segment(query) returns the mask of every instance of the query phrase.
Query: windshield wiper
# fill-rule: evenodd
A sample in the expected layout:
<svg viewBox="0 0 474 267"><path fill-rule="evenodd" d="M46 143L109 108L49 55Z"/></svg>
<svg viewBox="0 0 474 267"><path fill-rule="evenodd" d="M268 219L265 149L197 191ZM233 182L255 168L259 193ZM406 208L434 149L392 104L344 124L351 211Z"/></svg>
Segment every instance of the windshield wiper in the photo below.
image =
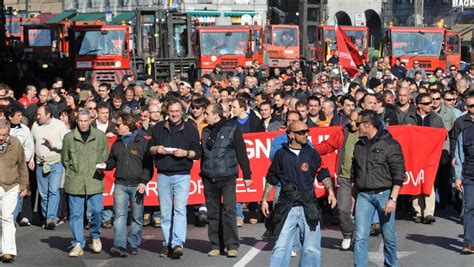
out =
<svg viewBox="0 0 474 267"><path fill-rule="evenodd" d="M410 51L405 51L406 54L413 54L420 55L418 54L423 54L427 53L425 51L417 50L414 50Z"/></svg>
<svg viewBox="0 0 474 267"><path fill-rule="evenodd" d="M80 54L82 55L87 55L91 53L103 50L104 49L100 48L98 49L94 49L89 51L85 53Z"/></svg>

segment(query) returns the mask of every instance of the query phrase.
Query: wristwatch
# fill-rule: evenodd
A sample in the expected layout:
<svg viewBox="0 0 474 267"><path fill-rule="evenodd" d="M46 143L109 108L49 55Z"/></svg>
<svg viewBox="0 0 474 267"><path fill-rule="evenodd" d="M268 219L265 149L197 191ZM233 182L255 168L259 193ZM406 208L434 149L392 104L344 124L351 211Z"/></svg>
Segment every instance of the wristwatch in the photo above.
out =
<svg viewBox="0 0 474 267"><path fill-rule="evenodd" d="M397 197L393 197L391 196L388 198L395 202L397 202Z"/></svg>

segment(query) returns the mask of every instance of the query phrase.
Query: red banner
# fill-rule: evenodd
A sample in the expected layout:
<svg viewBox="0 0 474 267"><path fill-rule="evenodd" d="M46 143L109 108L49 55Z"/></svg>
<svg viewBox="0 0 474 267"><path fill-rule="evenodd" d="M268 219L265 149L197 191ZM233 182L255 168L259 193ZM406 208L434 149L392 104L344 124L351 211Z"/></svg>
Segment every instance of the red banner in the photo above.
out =
<svg viewBox="0 0 474 267"><path fill-rule="evenodd" d="M407 175L401 194L416 195L424 193L429 194L433 186L444 141L447 134L446 130L432 128L412 126L392 126L388 129L394 137L401 144L405 160ZM265 176L270 165L269 156L272 138L283 132L271 132L269 133L257 133L244 135L251 167L253 185L249 188L245 188L242 178L238 179L236 188L238 201L243 202L261 201L265 182ZM191 174L191 183L188 204L199 204L204 203L204 195L203 184L199 175L200 161L195 161ZM340 127L327 127L323 128L312 128L310 134L310 139L313 144L320 143L329 138L331 134L340 131ZM104 206L113 206L113 184L114 180L113 171L105 172L105 181ZM158 205L156 171L153 178L148 184L145 205ZM325 164L329 169L337 187L337 180L334 174L336 166L337 153L333 153L322 157ZM326 194L324 187L321 183L315 183L316 194L320 197ZM116 139L109 139L110 146Z"/></svg>

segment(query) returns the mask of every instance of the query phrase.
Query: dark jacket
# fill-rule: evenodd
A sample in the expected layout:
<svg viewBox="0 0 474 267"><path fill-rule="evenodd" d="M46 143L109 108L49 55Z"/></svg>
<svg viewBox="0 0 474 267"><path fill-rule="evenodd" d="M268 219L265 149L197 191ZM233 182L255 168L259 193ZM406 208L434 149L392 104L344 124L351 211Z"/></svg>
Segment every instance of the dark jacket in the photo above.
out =
<svg viewBox="0 0 474 267"><path fill-rule="evenodd" d="M51 108L52 107L58 111L58 113L60 113L66 109L67 107L66 101L64 97L60 97L60 100L57 102L53 100L49 101L48 104Z"/></svg>
<svg viewBox="0 0 474 267"><path fill-rule="evenodd" d="M330 176L328 169L323 166L321 158L317 151L309 145L305 145L300 152L298 156L290 150L287 143L284 143L281 148L276 153L273 159L266 176L267 183L274 185L281 184L282 187L288 184L294 184L298 192L305 194L314 191L314 179L317 174L317 178L320 182L325 178Z"/></svg>
<svg viewBox="0 0 474 267"><path fill-rule="evenodd" d="M238 175L238 166L240 165L243 174L243 178L247 180L251 178L251 174L250 165L246 150L245 144L241 133L235 124L224 119L221 119L218 123L204 127L202 134L202 150L201 171L200 176L213 182L224 179L235 179Z"/></svg>
<svg viewBox="0 0 474 267"><path fill-rule="evenodd" d="M384 112L382 113L383 121L387 126L394 125L399 125L400 123L396 108L393 105L389 104L384 104Z"/></svg>
<svg viewBox="0 0 474 267"><path fill-rule="evenodd" d="M107 128L105 134L112 133L115 135L117 135L115 128L116 124L110 120L109 120ZM94 119L91 124L91 125L97 129L97 119Z"/></svg>
<svg viewBox="0 0 474 267"><path fill-rule="evenodd" d="M429 125L428 127L440 128L444 128L444 124L442 118L434 112L433 111L428 114L426 119L430 120L429 121ZM425 126L427 125L420 125L418 115L415 111L415 113L412 112L408 114L407 115L403 124L408 125L412 125Z"/></svg>
<svg viewBox="0 0 474 267"><path fill-rule="evenodd" d="M274 209L269 218L265 223L266 230L263 236L264 240L276 240L279 236L288 215L288 214L293 206L293 203L298 202L303 207L306 221L311 231L315 230L319 222L322 218L322 214L316 197L313 191L306 194L302 194L298 192L294 184L288 184L281 188L280 195Z"/></svg>
<svg viewBox="0 0 474 267"><path fill-rule="evenodd" d="M344 114L342 110L339 110L331 120L330 125L331 126L344 126L349 122L349 118Z"/></svg>
<svg viewBox="0 0 474 267"><path fill-rule="evenodd" d="M237 117L231 120L240 130L242 134L249 133L261 132L265 132L265 128L263 122L255 115L253 111L251 111L248 119L244 125L242 125L238 122L238 118Z"/></svg>
<svg viewBox="0 0 474 267"><path fill-rule="evenodd" d="M178 158L172 155L164 155L158 154L154 156L155 164L158 170L158 173L162 173L166 175L189 174L192 167L194 159L199 159L201 155L201 153L198 130L196 125L191 121L183 121L179 129L174 134L171 130L169 120L161 121L152 128L152 137L148 145L147 152L151 146L161 145L165 147L176 148L195 151L196 155L193 159L185 158Z"/></svg>
<svg viewBox="0 0 474 267"><path fill-rule="evenodd" d="M406 113L405 113L400 109L398 105L395 106L396 111L397 113L399 123L403 125L405 121L405 118L410 114L416 113L416 106L415 106L412 104L410 104L408 109Z"/></svg>
<svg viewBox="0 0 474 267"><path fill-rule="evenodd" d="M463 130L469 126L474 125L474 121L470 116L469 114L465 114L455 120L454 124L452 128L449 133L450 143L450 153L451 155L455 155L455 149L457 140L460 134Z"/></svg>
<svg viewBox="0 0 474 267"><path fill-rule="evenodd" d="M137 134L129 143L125 143L122 138L119 138L113 143L109 157L107 161L107 165L106 169L109 170L116 168L115 173L115 183L132 186L136 186L140 183L147 184L153 175L153 158L147 151L147 140L143 137Z"/></svg>
<svg viewBox="0 0 474 267"><path fill-rule="evenodd" d="M402 186L406 175L404 159L400 144L392 136L387 130L380 129L377 133L370 141L367 137L362 137L355 145L353 161L351 171L351 180L356 186L359 191L367 191L391 189L395 185Z"/></svg>
<svg viewBox="0 0 474 267"><path fill-rule="evenodd" d="M403 66L398 66L394 65L391 70L392 74L398 78L400 79L405 78L407 71Z"/></svg>

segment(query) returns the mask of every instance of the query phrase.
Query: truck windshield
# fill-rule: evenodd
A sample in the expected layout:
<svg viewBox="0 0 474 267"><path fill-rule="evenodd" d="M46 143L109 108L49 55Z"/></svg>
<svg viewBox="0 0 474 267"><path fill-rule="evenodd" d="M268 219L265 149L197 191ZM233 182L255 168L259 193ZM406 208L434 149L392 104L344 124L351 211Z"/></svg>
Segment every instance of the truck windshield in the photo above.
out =
<svg viewBox="0 0 474 267"><path fill-rule="evenodd" d="M277 46L289 47L293 47L297 46L297 32L296 28L275 27L273 30L273 35L274 45Z"/></svg>
<svg viewBox="0 0 474 267"><path fill-rule="evenodd" d="M200 37L201 43L200 43L202 55L246 55L248 48L248 32L201 32Z"/></svg>
<svg viewBox="0 0 474 267"><path fill-rule="evenodd" d="M40 47L51 46L52 42L51 37L51 30L49 29L29 29L28 32L28 43L30 47Z"/></svg>
<svg viewBox="0 0 474 267"><path fill-rule="evenodd" d="M441 32L437 33L423 32L420 31L416 32L392 32L392 38L391 36L392 46L392 54L395 56L415 56L419 55L428 56L439 56L441 51L441 47L443 39L443 35Z"/></svg>
<svg viewBox="0 0 474 267"><path fill-rule="evenodd" d="M363 30L343 30L346 34L352 41L359 51L364 51L366 48L366 32ZM324 35L324 41L328 43L330 47L331 51L337 49L336 42L335 30L329 29L331 30L325 30Z"/></svg>
<svg viewBox="0 0 474 267"><path fill-rule="evenodd" d="M89 31L80 31L75 33L76 44L78 44L77 53L79 55L121 55L125 49L125 31L113 30L91 30Z"/></svg>

